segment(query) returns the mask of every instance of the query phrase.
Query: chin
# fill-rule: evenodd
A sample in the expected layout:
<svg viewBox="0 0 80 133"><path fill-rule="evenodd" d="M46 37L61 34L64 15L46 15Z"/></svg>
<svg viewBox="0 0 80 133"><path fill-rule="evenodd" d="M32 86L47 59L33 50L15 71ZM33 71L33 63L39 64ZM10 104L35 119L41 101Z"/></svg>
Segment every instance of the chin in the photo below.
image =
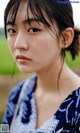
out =
<svg viewBox="0 0 80 133"><path fill-rule="evenodd" d="M31 66L25 65L18 65L19 70L24 73L37 73L41 71L42 71L44 70L39 67L41 66L35 66L31 65L33 66L29 65Z"/></svg>
<svg viewBox="0 0 80 133"><path fill-rule="evenodd" d="M24 73L34 73L35 72L32 68L28 67L18 66L19 70Z"/></svg>

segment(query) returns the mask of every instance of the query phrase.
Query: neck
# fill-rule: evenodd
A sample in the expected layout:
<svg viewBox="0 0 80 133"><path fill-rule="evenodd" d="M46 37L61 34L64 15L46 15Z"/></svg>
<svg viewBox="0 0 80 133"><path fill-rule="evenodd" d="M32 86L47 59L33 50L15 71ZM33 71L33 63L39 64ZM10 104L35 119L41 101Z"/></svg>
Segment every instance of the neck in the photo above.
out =
<svg viewBox="0 0 80 133"><path fill-rule="evenodd" d="M55 62L52 66L52 63L50 67L50 65L45 68L42 70L37 72L38 78L37 84L37 88L43 91L45 92L43 93L47 93L48 91L48 93L54 91L54 92L58 91L58 82L60 78L59 74L60 76L62 74L61 70L62 72L62 68L64 68L64 65L62 61L58 61L55 65Z"/></svg>

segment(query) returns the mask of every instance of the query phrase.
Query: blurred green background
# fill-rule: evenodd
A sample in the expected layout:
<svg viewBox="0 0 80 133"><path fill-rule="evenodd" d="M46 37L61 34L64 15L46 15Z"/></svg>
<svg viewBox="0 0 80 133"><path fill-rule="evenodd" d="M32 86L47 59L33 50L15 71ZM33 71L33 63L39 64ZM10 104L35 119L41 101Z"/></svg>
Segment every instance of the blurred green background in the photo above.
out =
<svg viewBox="0 0 80 133"><path fill-rule="evenodd" d="M3 29L0 29L0 124L1 122L6 105L7 101L7 100L10 90L14 84L15 84L21 80L26 78L30 76L29 74L24 74L20 73L15 63L9 50L8 47L5 36L4 35ZM66 57L65 59L69 67L78 74L80 74L80 54L78 55L74 61L72 61L72 57L71 57L70 53L66 53Z"/></svg>

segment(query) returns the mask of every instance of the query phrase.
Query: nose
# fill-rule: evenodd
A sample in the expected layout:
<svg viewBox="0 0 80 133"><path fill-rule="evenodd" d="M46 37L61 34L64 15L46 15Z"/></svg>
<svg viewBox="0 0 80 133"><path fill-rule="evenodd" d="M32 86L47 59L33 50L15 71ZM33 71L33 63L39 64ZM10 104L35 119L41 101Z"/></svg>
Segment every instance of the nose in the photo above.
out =
<svg viewBox="0 0 80 133"><path fill-rule="evenodd" d="M28 41L26 35L20 32L20 33L17 34L15 41L14 48L17 49L22 49L27 50L29 48Z"/></svg>

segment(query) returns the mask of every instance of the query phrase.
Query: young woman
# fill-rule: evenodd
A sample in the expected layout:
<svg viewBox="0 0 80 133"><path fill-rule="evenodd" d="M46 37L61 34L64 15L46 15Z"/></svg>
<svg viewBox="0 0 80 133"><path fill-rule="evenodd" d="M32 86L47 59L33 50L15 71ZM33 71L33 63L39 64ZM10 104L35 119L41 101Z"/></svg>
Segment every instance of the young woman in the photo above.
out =
<svg viewBox="0 0 80 133"><path fill-rule="evenodd" d="M16 85L11 92L9 98L6 111L3 120L3 124L9 124L11 133L73 133L80 133L80 78L73 72L70 69L67 65L64 60L66 50L70 51L74 60L79 51L79 41L78 36L80 35L80 31L74 27L73 16L72 8L69 0L64 0L64 3L60 1L54 0L10 0L5 10L4 20L5 22L5 34L12 54L20 70L25 73L36 73L28 80L23 81Z"/></svg>

